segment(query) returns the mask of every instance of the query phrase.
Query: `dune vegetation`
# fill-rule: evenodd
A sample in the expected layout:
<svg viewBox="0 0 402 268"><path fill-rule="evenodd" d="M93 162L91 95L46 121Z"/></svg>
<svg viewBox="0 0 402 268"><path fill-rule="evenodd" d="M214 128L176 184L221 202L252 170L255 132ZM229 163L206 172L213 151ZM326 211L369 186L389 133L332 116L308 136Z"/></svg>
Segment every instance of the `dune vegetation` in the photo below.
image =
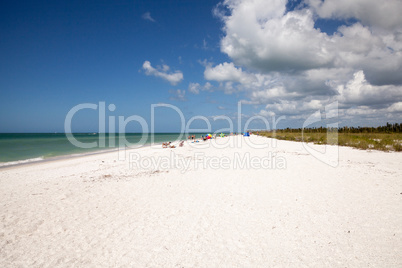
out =
<svg viewBox="0 0 402 268"><path fill-rule="evenodd" d="M388 123L384 126L376 127L353 127L331 128L303 128L293 129L289 128L270 131L259 131L259 135L282 140L286 140L304 142L312 142L318 144L336 144L342 146L347 146L365 150L368 149L372 149L386 151L402 151L402 124L397 123L393 124Z"/></svg>

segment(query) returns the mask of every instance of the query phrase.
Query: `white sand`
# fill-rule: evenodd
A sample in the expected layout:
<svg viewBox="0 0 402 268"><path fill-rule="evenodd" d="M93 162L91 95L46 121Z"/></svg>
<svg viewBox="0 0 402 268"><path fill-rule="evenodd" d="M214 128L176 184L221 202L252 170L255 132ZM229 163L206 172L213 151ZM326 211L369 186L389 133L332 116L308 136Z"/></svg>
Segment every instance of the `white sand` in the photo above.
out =
<svg viewBox="0 0 402 268"><path fill-rule="evenodd" d="M242 146L221 149L213 148L202 149L203 142L174 149L146 148L130 151L140 153L140 157L161 161L172 155L191 164L186 172L180 166L161 162L156 170L133 168L128 160L120 161L116 152L15 167L0 170L0 267L115 267L119 266L148 267L402 267L402 154L360 150L340 147L339 167L334 168L322 163L304 150L301 143L277 141L277 148L272 148L272 139L253 136L249 138L239 137L224 138L217 141L242 142ZM250 153L250 157L266 157L269 152L276 152L276 160L285 160L286 166L274 166L270 168L233 168L234 158ZM212 163L202 163L203 159L225 159L230 162L229 167L214 168ZM256 149L244 143L246 138L259 143L268 143L271 147L264 149ZM315 144L314 148L324 148Z"/></svg>

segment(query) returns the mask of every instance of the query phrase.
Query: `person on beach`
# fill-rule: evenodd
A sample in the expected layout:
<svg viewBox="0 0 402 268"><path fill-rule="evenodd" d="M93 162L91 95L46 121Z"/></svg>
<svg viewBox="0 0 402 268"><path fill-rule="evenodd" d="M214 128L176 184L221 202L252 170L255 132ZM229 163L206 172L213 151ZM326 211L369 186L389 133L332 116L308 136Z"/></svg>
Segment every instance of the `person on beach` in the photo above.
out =
<svg viewBox="0 0 402 268"><path fill-rule="evenodd" d="M162 148L168 148L169 146L172 147L170 146L171 142L164 142L166 143L162 143Z"/></svg>

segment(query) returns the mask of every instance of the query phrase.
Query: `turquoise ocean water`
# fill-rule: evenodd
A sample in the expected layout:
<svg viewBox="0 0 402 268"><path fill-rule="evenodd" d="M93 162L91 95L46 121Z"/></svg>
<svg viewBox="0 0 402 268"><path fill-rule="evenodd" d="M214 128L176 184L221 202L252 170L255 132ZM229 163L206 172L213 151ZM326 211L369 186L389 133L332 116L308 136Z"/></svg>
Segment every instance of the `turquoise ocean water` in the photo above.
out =
<svg viewBox="0 0 402 268"><path fill-rule="evenodd" d="M97 142L98 146L91 148L80 148L75 146L67 139L66 134L36 133L0 133L0 166L6 166L15 164L42 160L54 157L81 154L85 154L98 151L112 150L118 147L138 147L140 140L144 137L145 140L144 145L148 145L152 143L160 143L168 141L174 141L180 139L180 133L157 133L153 134L131 133L127 133L123 135L115 134L79 133L73 134L75 139L86 144L93 142ZM128 146L124 146L123 137L129 143ZM204 134L200 133L194 134L197 138ZM182 139L186 139L189 134L183 134Z"/></svg>

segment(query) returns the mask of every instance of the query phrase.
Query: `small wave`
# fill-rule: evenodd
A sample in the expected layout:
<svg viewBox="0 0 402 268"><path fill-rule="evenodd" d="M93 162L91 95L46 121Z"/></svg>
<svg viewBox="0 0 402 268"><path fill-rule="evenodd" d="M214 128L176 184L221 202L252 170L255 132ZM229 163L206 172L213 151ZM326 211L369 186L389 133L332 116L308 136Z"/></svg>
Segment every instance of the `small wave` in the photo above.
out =
<svg viewBox="0 0 402 268"><path fill-rule="evenodd" d="M36 157L38 158L33 158L29 159L16 161L6 162L0 162L0 167L2 167L16 165L27 163L41 161L45 159L42 157Z"/></svg>

